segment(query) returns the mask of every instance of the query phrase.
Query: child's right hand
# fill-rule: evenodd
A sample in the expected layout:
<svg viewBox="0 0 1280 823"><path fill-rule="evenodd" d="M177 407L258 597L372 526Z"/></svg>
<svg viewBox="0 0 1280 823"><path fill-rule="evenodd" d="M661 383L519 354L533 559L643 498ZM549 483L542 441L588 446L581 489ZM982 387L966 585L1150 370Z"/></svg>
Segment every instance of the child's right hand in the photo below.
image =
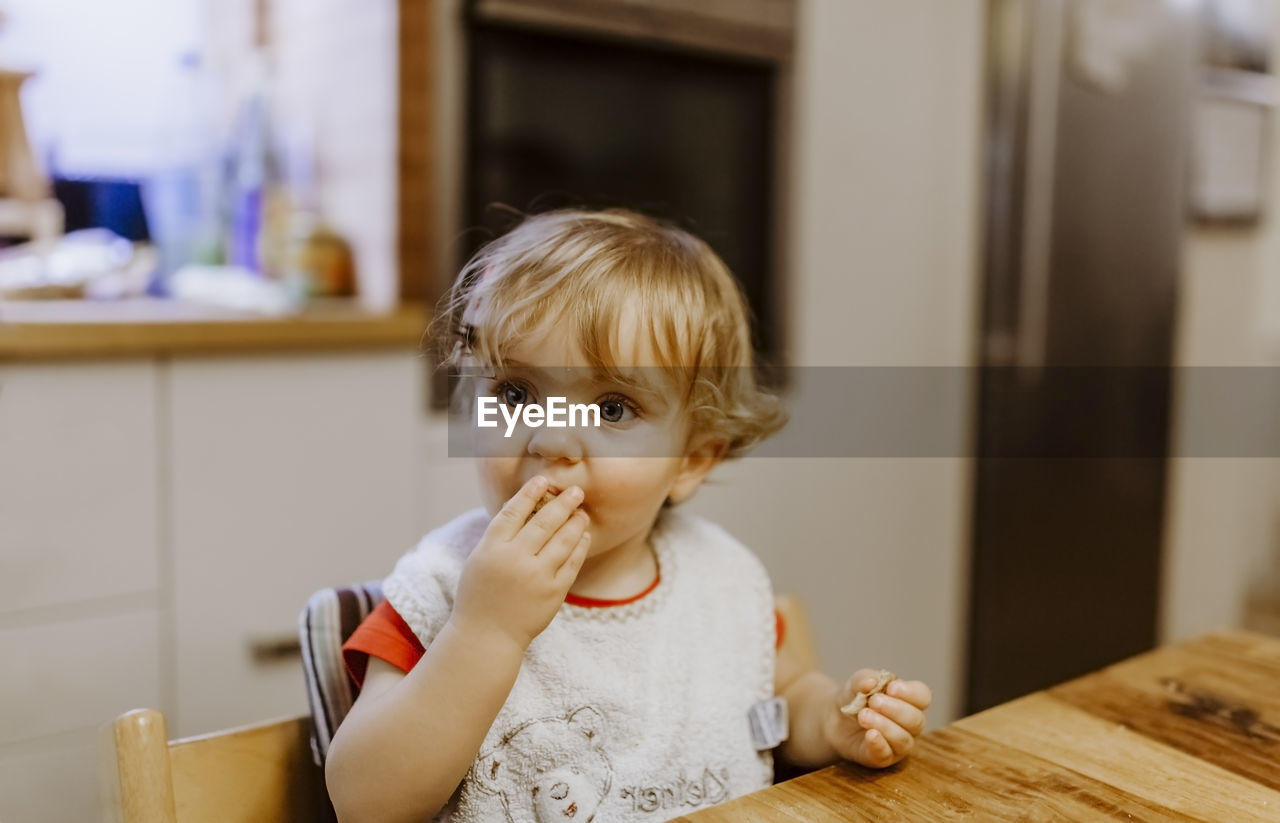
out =
<svg viewBox="0 0 1280 823"><path fill-rule="evenodd" d="M547 479L536 476L505 504L491 522L463 568L450 620L459 630L470 632L500 632L524 649L549 625L570 589L588 553L590 534L586 532L588 516L577 509L584 496L577 486L566 489L530 518L532 511L549 486Z"/></svg>

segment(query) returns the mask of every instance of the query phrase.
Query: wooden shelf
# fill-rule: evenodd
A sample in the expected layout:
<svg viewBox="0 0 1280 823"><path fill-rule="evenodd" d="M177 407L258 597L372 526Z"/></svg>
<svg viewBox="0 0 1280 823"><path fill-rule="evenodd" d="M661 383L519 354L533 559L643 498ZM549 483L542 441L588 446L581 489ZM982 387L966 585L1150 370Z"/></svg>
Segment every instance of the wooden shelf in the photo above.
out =
<svg viewBox="0 0 1280 823"><path fill-rule="evenodd" d="M388 313L369 312L348 301L318 301L297 316L265 317L164 300L139 299L117 301L0 301L0 362L21 361L107 359L174 355L386 348L420 349L428 315L420 305L405 304Z"/></svg>

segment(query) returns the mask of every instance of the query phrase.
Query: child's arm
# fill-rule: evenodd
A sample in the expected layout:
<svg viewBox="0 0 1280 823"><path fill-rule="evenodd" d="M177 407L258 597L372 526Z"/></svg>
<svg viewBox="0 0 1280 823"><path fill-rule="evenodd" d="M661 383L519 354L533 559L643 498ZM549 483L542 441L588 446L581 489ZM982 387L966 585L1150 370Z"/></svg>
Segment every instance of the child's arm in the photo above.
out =
<svg viewBox="0 0 1280 823"><path fill-rule="evenodd" d="M924 711L931 702L931 691L920 681L894 681L853 719L840 712L840 706L847 704L858 691L871 688L876 679L875 671L860 670L842 686L821 672L803 667L784 643L778 651L775 672L775 693L787 700L790 720L789 737L779 748L779 754L789 763L805 769L827 765L843 757L874 769L889 766L905 757L924 728Z"/></svg>
<svg viewBox="0 0 1280 823"><path fill-rule="evenodd" d="M376 657L371 657L362 690L332 741L326 765L326 782L340 821L420 821L429 819L443 807L470 767L491 724L506 699L518 673L524 649L500 634L469 632L447 623L408 675Z"/></svg>
<svg viewBox="0 0 1280 823"><path fill-rule="evenodd" d="M575 511L581 500L580 490L570 488L529 518L547 485L537 477L509 501L491 523L463 569L451 616L407 676L383 661L371 658L363 689L332 741L325 772L329 793L342 823L396 823L429 819L443 807L466 774L515 681L526 648L554 617L588 553L587 517Z"/></svg>

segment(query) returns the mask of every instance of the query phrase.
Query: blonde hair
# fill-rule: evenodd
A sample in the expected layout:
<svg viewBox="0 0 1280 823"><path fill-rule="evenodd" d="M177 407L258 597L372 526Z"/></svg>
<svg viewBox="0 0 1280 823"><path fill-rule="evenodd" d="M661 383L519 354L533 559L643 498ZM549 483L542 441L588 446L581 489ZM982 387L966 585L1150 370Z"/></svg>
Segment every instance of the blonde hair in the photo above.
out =
<svg viewBox="0 0 1280 823"><path fill-rule="evenodd" d="M516 228L480 249L465 266L443 302L431 332L443 365L459 367L471 362L501 366L509 349L520 340L544 331L551 322L563 322L591 365L608 373L619 364L625 343L617 338L625 315L636 310L660 366L676 378L692 423L691 434L726 442L725 457L735 457L780 429L787 419L778 399L757 386L746 301L726 265L704 241L677 227L624 209L600 211L560 210L529 217Z"/></svg>

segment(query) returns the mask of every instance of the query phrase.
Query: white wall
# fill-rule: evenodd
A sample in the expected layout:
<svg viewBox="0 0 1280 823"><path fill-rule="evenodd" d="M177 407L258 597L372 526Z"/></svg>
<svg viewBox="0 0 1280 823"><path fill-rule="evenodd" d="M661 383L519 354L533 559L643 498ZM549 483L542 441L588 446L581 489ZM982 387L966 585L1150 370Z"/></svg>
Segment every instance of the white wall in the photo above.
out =
<svg viewBox="0 0 1280 823"><path fill-rule="evenodd" d="M796 91L791 224L790 295L793 364L803 366L892 365L969 365L976 321L976 252L983 17L980 0L897 0L809 0L801 3ZM841 678L861 667L883 667L930 683L936 696L930 723L944 724L960 710L968 562L969 461L958 459L748 459L721 472L720 483L704 490L693 507L716 517L756 549L772 571L777 589L801 594L811 611L824 669Z"/></svg>
<svg viewBox="0 0 1280 823"><path fill-rule="evenodd" d="M1196 457L1172 460L1169 483L1165 573L1161 636L1166 643L1220 628L1241 626L1246 620L1245 604L1256 585L1280 577L1280 460L1273 457L1239 458ZM1275 216L1280 200L1280 131L1271 129L1270 213L1254 228L1200 228L1190 231L1185 243L1176 362L1185 366L1280 366L1280 327L1271 327L1266 298L1268 291L1280 291L1280 229ZM1177 415L1183 404L1175 405L1174 442L1181 443L1188 437Z"/></svg>
<svg viewBox="0 0 1280 823"><path fill-rule="evenodd" d="M35 150L43 161L51 151L56 151L59 171L82 175L139 175L153 172L174 160L183 136L176 133L175 114L185 103L179 59L184 53L200 50L200 0L3 0L10 24L0 37L0 66L37 71L24 90L24 111Z"/></svg>

